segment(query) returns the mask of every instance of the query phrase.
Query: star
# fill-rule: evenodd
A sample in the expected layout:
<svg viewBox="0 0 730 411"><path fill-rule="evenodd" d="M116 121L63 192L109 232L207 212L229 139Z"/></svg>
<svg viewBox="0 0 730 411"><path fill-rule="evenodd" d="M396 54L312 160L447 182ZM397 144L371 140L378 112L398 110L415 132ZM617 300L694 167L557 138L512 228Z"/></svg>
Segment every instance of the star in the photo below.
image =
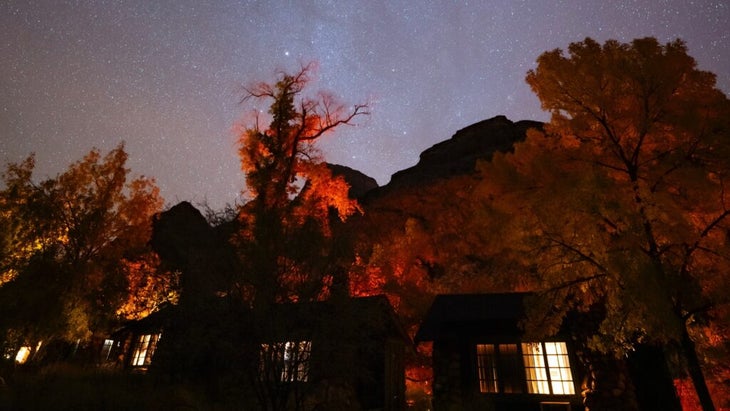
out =
<svg viewBox="0 0 730 411"><path fill-rule="evenodd" d="M393 173L417 163L419 153L473 123L502 114L515 121L549 119L523 78L540 54L591 37L600 42L613 38L626 43L637 37L653 36L663 43L682 37L701 69L716 73L718 87L726 93L730 90L730 8L725 2L714 0L644 2L587 0L460 2L415 3L408 0L394 0L383 3L344 1L262 3L251 0L177 1L174 8L147 2L29 2L10 0L0 16L0 162L19 162L35 151L37 178L56 175L95 146L105 152L125 140L132 175L154 176L164 196L171 205L183 199L219 208L238 199L230 195L245 190L236 150L238 124L257 108L241 105L241 87L274 79L277 71L294 71L311 60L318 63L310 91L327 90L348 104L372 101L372 116L355 126L329 135L320 148L327 161L356 168L385 185Z"/></svg>

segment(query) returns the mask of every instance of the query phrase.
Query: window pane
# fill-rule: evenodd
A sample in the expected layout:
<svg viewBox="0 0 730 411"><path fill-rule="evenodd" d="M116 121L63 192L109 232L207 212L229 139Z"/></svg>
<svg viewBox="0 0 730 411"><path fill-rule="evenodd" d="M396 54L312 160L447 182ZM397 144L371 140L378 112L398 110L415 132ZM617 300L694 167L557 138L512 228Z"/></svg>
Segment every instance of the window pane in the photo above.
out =
<svg viewBox="0 0 730 411"><path fill-rule="evenodd" d="M502 387L502 392L507 393L520 393L524 392L523 384L524 378L522 361L517 348L517 344L500 344L498 347L498 371L500 376Z"/></svg>
<svg viewBox="0 0 730 411"><path fill-rule="evenodd" d="M102 361L108 361L114 344L114 340L109 339L105 339L102 349L101 356Z"/></svg>
<svg viewBox="0 0 730 411"><path fill-rule="evenodd" d="M574 394L575 390L572 377L566 343L561 342L546 342L544 345L550 371L550 375L551 387L554 394Z"/></svg>
<svg viewBox="0 0 730 411"><path fill-rule="evenodd" d="M540 380L542 381L539 381L539 393L548 394L550 393L550 389L548 381L544 380Z"/></svg>
<svg viewBox="0 0 730 411"><path fill-rule="evenodd" d="M541 343L522 343L522 351L528 390L529 393L550 394L547 374L543 357L543 348Z"/></svg>
<svg viewBox="0 0 730 411"><path fill-rule="evenodd" d="M157 344L162 334L148 334L146 335L140 335L135 346L135 349L132 358L132 366L145 366L150 364Z"/></svg>
<svg viewBox="0 0 730 411"><path fill-rule="evenodd" d="M303 382L308 381L309 373L309 362L311 351L311 341L300 341L298 342L280 342L269 344L261 344L259 371L262 378L266 380L276 380L284 382L290 382L299 381Z"/></svg>
<svg viewBox="0 0 730 411"><path fill-rule="evenodd" d="M18 351L15 357L15 362L19 364L24 364L28 359L32 350L33 349L29 346L22 346Z"/></svg>
<svg viewBox="0 0 730 411"><path fill-rule="evenodd" d="M477 364L480 392L486 393L494 393L498 392L498 385L495 346L492 344L477 344Z"/></svg>
<svg viewBox="0 0 730 411"><path fill-rule="evenodd" d="M133 356L132 363L133 366L143 366L147 352L147 350L151 336L152 335L141 335L138 339Z"/></svg>

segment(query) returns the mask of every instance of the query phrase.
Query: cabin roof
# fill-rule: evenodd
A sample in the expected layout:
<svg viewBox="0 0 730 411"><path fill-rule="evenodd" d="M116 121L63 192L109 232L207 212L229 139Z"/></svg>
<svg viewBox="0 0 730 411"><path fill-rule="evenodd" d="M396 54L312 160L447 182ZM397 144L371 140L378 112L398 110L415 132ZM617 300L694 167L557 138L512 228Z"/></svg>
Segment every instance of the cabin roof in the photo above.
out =
<svg viewBox="0 0 730 411"><path fill-rule="evenodd" d="M280 339L290 337L311 337L313 333L330 333L342 328L343 321L360 329L362 333L372 335L379 334L385 337L398 338L409 344L410 339L402 326L386 296L382 295L347 298L338 302L327 301L299 303L273 304L265 313L265 320L252 311L245 308L242 304L233 310L227 309L224 299L212 302L206 309L206 314L212 317L202 321L219 321L224 318L229 321L242 321L257 329L262 338ZM178 306L170 305L142 319L128 322L119 332L130 331L138 333L148 333L157 332L168 327L179 327L189 321L188 315Z"/></svg>
<svg viewBox="0 0 730 411"><path fill-rule="evenodd" d="M514 333L519 332L518 323L524 316L523 299L531 293L492 293L488 294L459 294L437 295L415 337L415 342L432 341L457 329L465 330L478 328L497 333Z"/></svg>

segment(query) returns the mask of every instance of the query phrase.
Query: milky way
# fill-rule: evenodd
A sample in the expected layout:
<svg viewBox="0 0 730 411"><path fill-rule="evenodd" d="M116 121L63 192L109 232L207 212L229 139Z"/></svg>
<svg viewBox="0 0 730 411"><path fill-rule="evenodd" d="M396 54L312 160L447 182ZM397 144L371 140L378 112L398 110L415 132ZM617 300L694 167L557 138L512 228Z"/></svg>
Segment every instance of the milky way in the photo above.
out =
<svg viewBox="0 0 730 411"><path fill-rule="evenodd" d="M236 126L254 107L240 105L242 85L273 79L276 70L295 70L303 63L317 61L314 87L329 90L348 103L370 102L373 115L326 138L321 147L326 160L359 169L385 185L394 172L417 163L420 152L470 124L502 113L513 120L549 118L523 80L540 53L591 37L601 42L611 38L626 42L651 35L664 42L682 38L702 69L717 73L718 86L727 93L730 88L730 7L726 1L463 1L210 1L200 0L83 2L6 0L0 4L0 161L16 163L35 151L37 178L55 175L95 146L105 151L125 140L132 174L155 177L169 205L185 199L217 208L237 200L245 185L236 154Z"/></svg>

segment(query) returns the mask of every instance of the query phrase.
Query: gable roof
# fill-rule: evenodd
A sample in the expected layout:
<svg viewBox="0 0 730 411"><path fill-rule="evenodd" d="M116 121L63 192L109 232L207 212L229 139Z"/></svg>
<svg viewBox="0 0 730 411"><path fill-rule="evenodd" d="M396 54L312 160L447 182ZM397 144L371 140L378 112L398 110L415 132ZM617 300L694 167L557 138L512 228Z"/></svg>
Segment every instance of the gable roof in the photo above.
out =
<svg viewBox="0 0 730 411"><path fill-rule="evenodd" d="M432 341L440 337L464 331L471 331L483 333L504 334L519 333L518 323L524 316L523 299L531 293L492 293L490 294L459 294L437 295L431 307L415 337L415 342Z"/></svg>
<svg viewBox="0 0 730 411"><path fill-rule="evenodd" d="M409 345L411 341L401 324L386 296L381 295L362 297L350 297L336 301L324 301L297 303L273 304L266 313L266 318L260 318L242 304L230 305L230 300L220 298L209 301L205 312L197 312L194 319L180 305L168 305L144 318L130 321L114 334L133 332L139 334L155 333L169 327L186 329L190 321L202 321L201 325L223 321L236 321L240 327L253 327L262 339L310 338L315 334L326 334L335 338L338 331L342 333L344 325L357 330L358 334L385 338L389 337L399 339Z"/></svg>
<svg viewBox="0 0 730 411"><path fill-rule="evenodd" d="M344 332L344 327L357 329L359 334L373 336L377 335L394 337L410 344L410 339L398 319L389 301L385 295L375 295L362 297L350 297L336 301L329 300L313 302L278 304L272 306L270 311L271 321L267 321L263 328L258 330L263 334L271 334L275 338L284 338L288 336L299 335L303 337L319 333L334 334Z"/></svg>

